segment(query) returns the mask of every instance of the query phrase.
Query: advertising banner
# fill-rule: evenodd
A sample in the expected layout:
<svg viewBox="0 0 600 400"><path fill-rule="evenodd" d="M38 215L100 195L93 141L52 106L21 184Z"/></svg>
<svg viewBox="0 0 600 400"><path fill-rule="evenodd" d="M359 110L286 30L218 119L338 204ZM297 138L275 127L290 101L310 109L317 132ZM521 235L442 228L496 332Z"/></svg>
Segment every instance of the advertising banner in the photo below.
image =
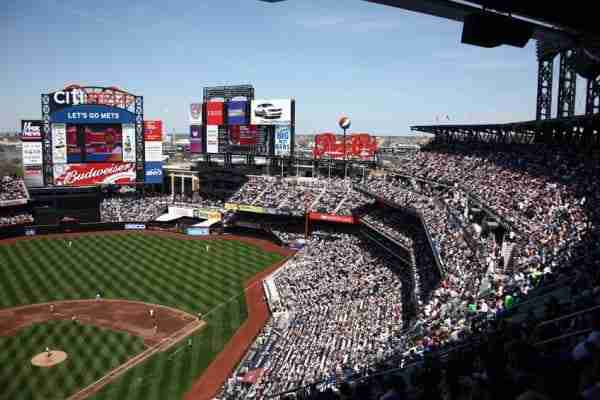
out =
<svg viewBox="0 0 600 400"><path fill-rule="evenodd" d="M44 186L43 183L43 174L41 166L24 166L24 182L27 187L40 187Z"/></svg>
<svg viewBox="0 0 600 400"><path fill-rule="evenodd" d="M42 142L22 142L22 164L25 166L41 166L43 161L42 152Z"/></svg>
<svg viewBox="0 0 600 400"><path fill-rule="evenodd" d="M82 186L104 184L131 184L136 182L136 172L134 163L87 163L85 164L70 164L54 165L54 184L58 186Z"/></svg>
<svg viewBox="0 0 600 400"><path fill-rule="evenodd" d="M238 210L241 211L254 213L258 213L262 214L266 213L264 208L262 207L247 205L238 205Z"/></svg>
<svg viewBox="0 0 600 400"><path fill-rule="evenodd" d="M377 138L365 133L355 134L347 136L345 148L347 158L351 159L372 160L378 150ZM344 159L344 144L342 138L337 138L335 134L331 133L323 133L315 136L315 144L313 150L313 157L318 158L327 157L337 159Z"/></svg>
<svg viewBox="0 0 600 400"><path fill-rule="evenodd" d="M126 110L100 105L80 105L62 109L51 114L50 117L52 123L65 123L102 124L106 123L111 124L135 123L135 114Z"/></svg>
<svg viewBox="0 0 600 400"><path fill-rule="evenodd" d="M198 125L190 125L190 153L202 153L202 126Z"/></svg>
<svg viewBox="0 0 600 400"><path fill-rule="evenodd" d="M231 101L227 103L227 125L248 125L248 114L247 116L248 102L246 101Z"/></svg>
<svg viewBox="0 0 600 400"><path fill-rule="evenodd" d="M53 123L52 126L52 147L53 163L58 164L67 162L67 152L66 129L66 125L59 123Z"/></svg>
<svg viewBox="0 0 600 400"><path fill-rule="evenodd" d="M193 103L191 104L190 105L189 114L189 118L190 124L195 125L202 125L202 119L203 103Z"/></svg>
<svg viewBox="0 0 600 400"><path fill-rule="evenodd" d="M162 161L146 161L145 166L145 184L163 184L163 165Z"/></svg>
<svg viewBox="0 0 600 400"><path fill-rule="evenodd" d="M210 209L205 209L199 208L194 210L194 218L210 220L216 221L220 221L221 219L221 213L217 211Z"/></svg>
<svg viewBox="0 0 600 400"><path fill-rule="evenodd" d="M162 138L163 128L161 120L146 120L143 122L144 130L144 140L147 142L162 142Z"/></svg>
<svg viewBox="0 0 600 400"><path fill-rule="evenodd" d="M220 125L224 124L224 114L223 116L224 103L222 102L211 101L211 102L206 103L207 115L207 120L206 125Z"/></svg>
<svg viewBox="0 0 600 400"><path fill-rule="evenodd" d="M326 214L323 214L315 212L310 212L309 215L310 220L327 221L341 223L350 224L354 224L357 222L353 216L346 216Z"/></svg>
<svg viewBox="0 0 600 400"><path fill-rule="evenodd" d="M238 210L238 205L234 203L225 203L224 207L226 210L230 210L234 211Z"/></svg>
<svg viewBox="0 0 600 400"><path fill-rule="evenodd" d="M219 151L218 129L218 125L208 125L207 128L207 139L206 137L207 145L207 153L218 153Z"/></svg>
<svg viewBox="0 0 600 400"><path fill-rule="evenodd" d="M26 228L25 231L25 235L28 236L35 236L36 234L36 229L34 228Z"/></svg>
<svg viewBox="0 0 600 400"><path fill-rule="evenodd" d="M194 236L204 236L209 235L209 228L205 227L188 227L186 230L186 234Z"/></svg>
<svg viewBox="0 0 600 400"><path fill-rule="evenodd" d="M252 100L251 105L251 125L292 125L291 104L291 99L277 99L275 100Z"/></svg>
<svg viewBox="0 0 600 400"><path fill-rule="evenodd" d="M291 147L291 126L275 126L275 135L274 152L276 156L289 156Z"/></svg>
<svg viewBox="0 0 600 400"><path fill-rule="evenodd" d="M136 146L135 135L135 124L123 124L122 128L123 148L122 160L125 162L136 162L136 151L135 144Z"/></svg>
<svg viewBox="0 0 600 400"><path fill-rule="evenodd" d="M144 224L133 224L129 223L124 225L124 229L127 230L144 230L146 229L146 225Z"/></svg>
<svg viewBox="0 0 600 400"><path fill-rule="evenodd" d="M245 221L236 221L235 224L235 226L253 229L261 229L261 225L258 223L249 222Z"/></svg>
<svg viewBox="0 0 600 400"><path fill-rule="evenodd" d="M145 142L145 162L157 162L163 160L163 151L162 142Z"/></svg>
<svg viewBox="0 0 600 400"><path fill-rule="evenodd" d="M42 141L42 120L21 120L21 141Z"/></svg>
<svg viewBox="0 0 600 400"><path fill-rule="evenodd" d="M221 153L225 152L241 154L267 154L269 150L269 131L270 127L266 126L242 125L232 125L227 127L220 127L219 134L219 150Z"/></svg>

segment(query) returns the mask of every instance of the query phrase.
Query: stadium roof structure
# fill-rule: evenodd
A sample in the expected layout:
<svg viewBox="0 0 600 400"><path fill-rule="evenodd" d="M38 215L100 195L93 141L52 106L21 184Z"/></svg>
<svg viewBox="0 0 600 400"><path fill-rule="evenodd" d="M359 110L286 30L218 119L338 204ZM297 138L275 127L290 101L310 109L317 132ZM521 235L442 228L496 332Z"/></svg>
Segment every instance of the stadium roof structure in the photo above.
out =
<svg viewBox="0 0 600 400"><path fill-rule="evenodd" d="M453 124L421 125L411 126L411 130L421 132L433 134L450 142L484 142L492 144L525 143L533 144L538 143L578 146L589 146L589 148L600 148L600 114L594 114L552 119L494 124Z"/></svg>

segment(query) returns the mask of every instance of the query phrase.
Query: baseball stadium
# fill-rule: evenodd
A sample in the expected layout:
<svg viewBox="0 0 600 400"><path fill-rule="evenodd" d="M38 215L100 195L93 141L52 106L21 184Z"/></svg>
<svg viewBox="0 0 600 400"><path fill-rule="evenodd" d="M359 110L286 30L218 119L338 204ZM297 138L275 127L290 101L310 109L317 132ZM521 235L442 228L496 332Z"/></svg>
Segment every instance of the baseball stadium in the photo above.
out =
<svg viewBox="0 0 600 400"><path fill-rule="evenodd" d="M149 119L155 98L112 85L68 84L41 90L39 116L20 120L18 173L0 173L0 399L197 400L280 399L313 400L583 400L600 399L600 50L600 27L571 5L486 1L365 1L393 12L410 11L462 24L462 43L487 48L505 45L520 48L535 40L538 76L535 119L517 122L464 124L442 123L409 126L422 141L390 145L373 133L352 130L353 116L337 114L337 132L324 130L306 140L297 133L302 110L300 99L263 97L252 84L205 86L194 102L182 105L188 114L186 145L176 144L161 119ZM576 113L577 87L585 81L585 112ZM263 0L263 7L293 7L282 0Z"/></svg>

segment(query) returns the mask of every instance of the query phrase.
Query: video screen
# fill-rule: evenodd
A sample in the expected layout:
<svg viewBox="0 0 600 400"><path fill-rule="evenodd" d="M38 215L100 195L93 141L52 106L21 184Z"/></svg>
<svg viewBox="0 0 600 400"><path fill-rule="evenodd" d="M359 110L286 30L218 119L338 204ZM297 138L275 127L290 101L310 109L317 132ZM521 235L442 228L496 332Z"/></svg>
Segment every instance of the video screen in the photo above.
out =
<svg viewBox="0 0 600 400"><path fill-rule="evenodd" d="M83 127L83 132L85 140L85 162L122 162L122 129L120 124L110 125L100 124L102 125L88 125Z"/></svg>
<svg viewBox="0 0 600 400"><path fill-rule="evenodd" d="M233 125L228 127L228 132L219 130L219 151L241 154L267 154L269 150L269 127L249 125Z"/></svg>
<svg viewBox="0 0 600 400"><path fill-rule="evenodd" d="M122 126L119 124L98 124L94 125L67 125L67 163L102 162L123 162L122 131Z"/></svg>

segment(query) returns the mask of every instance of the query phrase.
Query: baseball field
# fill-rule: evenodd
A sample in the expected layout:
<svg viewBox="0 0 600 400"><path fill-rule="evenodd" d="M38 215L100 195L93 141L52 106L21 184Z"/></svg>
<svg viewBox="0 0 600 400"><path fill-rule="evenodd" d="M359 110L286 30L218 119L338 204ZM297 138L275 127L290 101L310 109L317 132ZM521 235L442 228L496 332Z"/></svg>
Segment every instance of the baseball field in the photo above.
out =
<svg viewBox="0 0 600 400"><path fill-rule="evenodd" d="M0 392L1 399L56 399L73 398L158 400L182 398L196 380L222 350L247 317L246 297L248 279L285 259L283 255L249 241L233 240L186 240L183 236L135 233L119 234L104 233L45 237L0 243ZM33 366L31 359L48 349L65 352L68 357L53 367ZM109 383L91 392L81 391L128 361L133 365L111 379ZM140 354L148 355L136 361Z"/></svg>

